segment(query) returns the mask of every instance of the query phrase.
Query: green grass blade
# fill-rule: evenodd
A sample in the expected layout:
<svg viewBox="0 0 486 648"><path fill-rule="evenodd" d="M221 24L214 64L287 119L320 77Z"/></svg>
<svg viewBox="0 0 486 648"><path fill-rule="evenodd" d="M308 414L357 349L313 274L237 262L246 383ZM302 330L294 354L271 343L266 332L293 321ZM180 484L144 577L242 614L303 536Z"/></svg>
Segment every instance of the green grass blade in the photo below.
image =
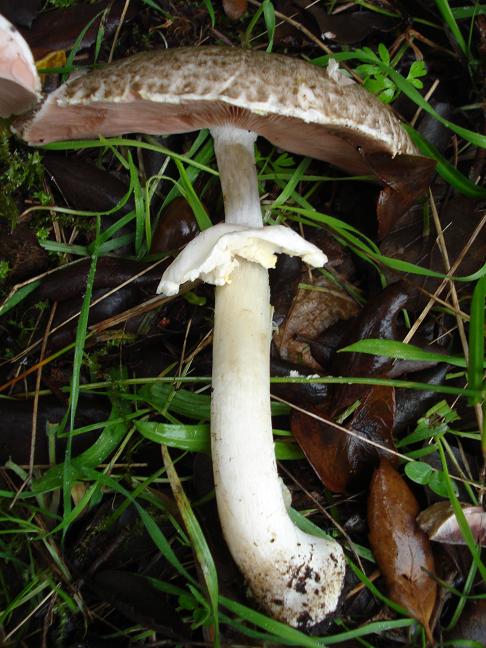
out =
<svg viewBox="0 0 486 648"><path fill-rule="evenodd" d="M78 150L90 148L100 148L121 146L129 148L135 148L152 151L166 155L175 160L179 160L187 165L192 166L212 175L219 176L218 171L187 156L179 154L165 147L138 140L121 137L114 137L112 138L89 139L79 140L71 140L51 143L41 147L46 150Z"/></svg>
<svg viewBox="0 0 486 648"><path fill-rule="evenodd" d="M135 165L130 151L128 151L128 167L130 178L130 187L133 192L135 208L135 253L139 258L143 242L143 238L145 227L145 217L144 194L141 186L137 167Z"/></svg>
<svg viewBox="0 0 486 648"><path fill-rule="evenodd" d="M473 18L478 15L482 15L486 14L486 5L473 4L475 6L466 7L468 6L450 8L455 19L458 20L470 18Z"/></svg>
<svg viewBox="0 0 486 648"><path fill-rule="evenodd" d="M485 311L486 289L486 277L482 277L477 283L474 290L471 305L469 331L469 348L468 371L468 380L470 388L478 391L478 396L472 399L472 403L478 403L484 398L484 394L481 393L484 387L484 382L483 378L484 370L485 340Z"/></svg>
<svg viewBox="0 0 486 648"><path fill-rule="evenodd" d="M271 52L273 48L274 39L275 33L276 22L275 17L275 10L273 4L271 0L263 0L263 11L264 19L268 34L269 42L266 51Z"/></svg>
<svg viewBox="0 0 486 648"><path fill-rule="evenodd" d="M97 252L95 251L92 256L91 263L87 276L85 292L78 322L76 333L74 354L69 405L69 427L64 460L63 481L63 491L64 517L68 516L71 511L71 498L72 476L71 456L72 452L72 432L75 428L75 419L79 397L79 390L81 370L84 352L84 348L87 335L87 330L90 306L96 272L97 262ZM100 225L100 220L97 216L97 224L96 237L99 237ZM65 526L64 534L68 528Z"/></svg>
<svg viewBox="0 0 486 648"><path fill-rule="evenodd" d="M221 604L240 618L274 635L275 639L282 641L286 644L303 648L322 648L330 645L334 645L371 634L378 634L389 630L411 626L416 624L415 620L406 618L392 621L373 622L356 629L334 635L330 635L323 637L311 637L291 627L264 615L224 596L220 596Z"/></svg>
<svg viewBox="0 0 486 648"><path fill-rule="evenodd" d="M156 443L163 444L172 447L193 452L201 452L210 453L209 424L192 425L188 424L172 424L140 421L135 423L137 430L146 438Z"/></svg>
<svg viewBox="0 0 486 648"><path fill-rule="evenodd" d="M10 294L0 307L0 317L4 315L18 304L30 294L42 283L38 280L16 289L11 295Z"/></svg>
<svg viewBox="0 0 486 648"><path fill-rule="evenodd" d="M93 444L78 456L71 460L71 468L73 472L73 478L78 477L80 467L95 467L104 461L119 445L128 432L129 427L124 418L130 413L130 406L128 402L119 398L116 393L111 399L112 403L112 409L109 418L103 426L101 433ZM62 463L51 468L39 479L34 482L33 493L41 493L54 490L62 486L65 464Z"/></svg>
<svg viewBox="0 0 486 648"><path fill-rule="evenodd" d="M97 19L101 17L104 12L105 11L101 11L93 17L86 25L79 34L74 43L67 57L66 62L66 68L74 68L74 60L81 47L82 42L86 34ZM63 77L63 82L66 81L66 77Z"/></svg>
<svg viewBox="0 0 486 648"><path fill-rule="evenodd" d="M212 556L199 523L193 512L189 501L185 493L167 448L164 444L162 447L162 454L168 478L187 532L189 536L206 584L210 605L212 612L214 631L214 644L215 648L220 647L218 613L218 607L219 603L218 599L219 593L217 570Z"/></svg>
<svg viewBox="0 0 486 648"><path fill-rule="evenodd" d="M430 143L417 131L412 127L406 124L402 124L403 127L423 155L433 158L437 163L436 170L446 182L456 189L466 197L479 199L486 198L486 189L472 182L445 159L436 148Z"/></svg>
<svg viewBox="0 0 486 648"><path fill-rule="evenodd" d="M384 339L364 339L338 350L339 353L344 352L352 352L383 356L396 359L418 361L445 362L454 366L465 368L467 365L466 360L460 356L454 356L432 352L413 345L394 340Z"/></svg>
<svg viewBox="0 0 486 648"><path fill-rule="evenodd" d="M216 24L216 16L214 8L212 4L212 0L203 0L204 3L206 7L210 18L212 28L213 27L214 28Z"/></svg>
<svg viewBox="0 0 486 648"><path fill-rule="evenodd" d="M175 159L174 161L179 171L181 178L181 184L185 191L185 196L194 214L194 216L201 231L202 231L211 227L212 223L198 195L195 190L184 166L180 160Z"/></svg>
<svg viewBox="0 0 486 648"><path fill-rule="evenodd" d="M373 245L370 245L368 241L361 241L355 234L352 227L348 226L338 219L316 211L312 209L305 209L298 207L293 207L285 206L284 211L301 215L317 223L321 223L326 225L338 234L343 245L348 245L357 254L355 247L360 251L364 252L365 256L387 267L401 272L408 273L440 279L449 278L455 281L467 283L474 281L486 275L486 262L474 273L466 276L458 276L448 277L442 273L436 272L414 264L390 257L385 256L376 251Z"/></svg>
<svg viewBox="0 0 486 648"><path fill-rule="evenodd" d="M449 4L448 0L435 0L438 9L443 19L447 25L451 33L455 39L458 46L467 59L469 55L469 51L464 38L457 24L456 20Z"/></svg>

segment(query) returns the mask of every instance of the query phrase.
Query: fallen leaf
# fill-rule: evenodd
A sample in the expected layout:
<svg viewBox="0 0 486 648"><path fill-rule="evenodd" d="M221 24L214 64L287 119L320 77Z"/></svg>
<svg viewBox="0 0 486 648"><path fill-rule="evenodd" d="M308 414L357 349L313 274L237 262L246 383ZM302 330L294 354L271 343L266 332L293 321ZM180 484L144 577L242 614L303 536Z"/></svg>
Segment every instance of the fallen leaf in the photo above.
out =
<svg viewBox="0 0 486 648"><path fill-rule="evenodd" d="M396 390L396 407L394 433L396 437L400 437L401 433L409 426L415 425L419 418L423 416L441 397L437 392L417 390L411 395L411 390L404 388ZM449 370L449 365L442 363L431 369L426 370L415 375L414 379L418 382L434 385L442 384Z"/></svg>
<svg viewBox="0 0 486 648"><path fill-rule="evenodd" d="M223 0L223 8L226 15L232 20L237 20L247 11L248 5L247 0Z"/></svg>
<svg viewBox="0 0 486 648"><path fill-rule="evenodd" d="M159 252L165 252L179 248L186 244L195 237L199 230L193 211L186 199L182 197L176 197L164 210L153 234L152 242L150 253L155 254Z"/></svg>
<svg viewBox="0 0 486 648"><path fill-rule="evenodd" d="M416 264L435 271L444 272L444 264L437 241L437 234L432 223L428 223L422 206L414 206L401 216L382 241L380 247L382 254L398 260ZM439 194L433 194L439 214L446 247L450 259L455 260L460 256L465 245L477 226L484 212L485 201L456 196L444 202ZM455 273L459 275L467 275L476 272L484 262L486 255L486 237L482 231L463 258ZM440 280L426 278L419 275L407 274L406 279L409 286L422 286L430 292L434 291ZM387 269L386 274L393 277L397 274ZM463 284L457 284L457 290L461 289Z"/></svg>
<svg viewBox="0 0 486 648"><path fill-rule="evenodd" d="M381 32L391 31L397 24L397 19L382 15L374 11L355 11L329 15L320 3L310 3L306 0L293 0L293 4L304 10L303 14L310 13L317 24L318 29L316 30L320 38L332 40L341 44L357 44L376 31Z"/></svg>
<svg viewBox="0 0 486 648"><path fill-rule="evenodd" d="M380 241L387 235L396 221L416 202L423 197L432 179L436 164L432 159L417 155L398 155L393 158L385 154L375 153L364 156L374 174L385 184L385 188L380 192L377 207L378 231Z"/></svg>
<svg viewBox="0 0 486 648"><path fill-rule="evenodd" d="M400 282L388 286L378 295L371 299L361 311L348 329L348 334L341 342L342 348L361 340L369 338L376 339L400 339L397 330L397 317L408 302L409 294L404 283ZM353 352L352 353L338 353L335 360L335 369L339 375L362 376L387 376L393 364L393 359Z"/></svg>
<svg viewBox="0 0 486 648"><path fill-rule="evenodd" d="M325 330L340 320L346 320L358 312L359 306L345 291L321 275L311 278L305 273L285 319L278 331L274 336L273 341L282 359L315 370L322 368L313 357L308 344Z"/></svg>
<svg viewBox="0 0 486 648"><path fill-rule="evenodd" d="M13 3L12 0L0 0L0 13L15 25L26 27L30 27L34 19L37 15L41 7L42 0L17 0Z"/></svg>
<svg viewBox="0 0 486 648"><path fill-rule="evenodd" d="M31 29L22 32L32 50L36 60L42 58L51 51L62 50L68 50L72 48L80 34L91 21L95 19L85 34L80 44L80 49L90 47L96 40L103 13L109 7L109 11L104 22L105 37L110 36L118 26L125 2L120 0L111 3L106 0L92 4L81 3L70 7L57 9L43 12L33 21ZM137 12L131 5L124 17L125 20L131 20Z"/></svg>
<svg viewBox="0 0 486 648"><path fill-rule="evenodd" d="M340 392L340 398L335 404L331 413L320 408L309 408L310 412L333 421L354 403L359 403L358 409L342 424L361 438L346 433L324 422L296 410L292 411L291 428L293 434L310 463L321 480L328 489L334 492L355 491L365 486L380 456L385 455L390 461L394 461L394 455L367 442L371 441L394 451L392 434L395 402L393 388L378 386L371 387L354 385Z"/></svg>
<svg viewBox="0 0 486 648"><path fill-rule="evenodd" d="M431 540L447 544L456 544L463 545L467 544L463 536L453 509L449 501L441 501L432 505L420 513L417 518L417 522L422 530L428 535ZM486 546L486 513L481 506L473 506L465 503L461 503L464 515L476 542L482 546Z"/></svg>
<svg viewBox="0 0 486 648"><path fill-rule="evenodd" d="M131 286L135 286L139 290L146 290L148 294L153 294L160 276L167 264L161 264L143 273L148 268L145 263L132 259L122 259L108 256L100 258L97 265L94 283L94 289L109 288L114 288L126 282ZM45 278L35 294L35 299L50 299L60 302L81 296L85 287L90 263L90 259L86 258L74 263L66 264L50 274Z"/></svg>
<svg viewBox="0 0 486 648"><path fill-rule="evenodd" d="M32 431L32 416L33 406L31 400L20 400L1 398L0 405L1 433L0 438L0 461L2 465L9 459L18 464L27 464L29 460ZM49 448L48 425L60 423L65 415L68 407L67 401L63 403L53 396L45 396L40 399L37 414L37 434L35 438L35 461L40 464L46 464L50 462ZM105 397L81 395L76 420L77 427L106 421L110 411L109 403ZM87 449L96 439L99 431L95 430L84 434L73 436L73 457ZM66 439L61 437L56 439L56 456L61 457L64 455Z"/></svg>
<svg viewBox="0 0 486 648"><path fill-rule="evenodd" d="M12 231L8 223L5 220L0 223L0 259L8 262L10 269L7 278L9 284L27 279L47 269L49 260L47 252L41 247L33 229L29 227L27 223L18 223Z"/></svg>
<svg viewBox="0 0 486 648"><path fill-rule="evenodd" d="M369 540L374 554L387 586L390 598L403 607L424 626L429 640L433 641L431 630L429 625L437 595L437 584L431 576L435 572L433 555L429 539L416 522L419 506L412 492L404 480L388 461L382 459L371 480L368 507Z"/></svg>

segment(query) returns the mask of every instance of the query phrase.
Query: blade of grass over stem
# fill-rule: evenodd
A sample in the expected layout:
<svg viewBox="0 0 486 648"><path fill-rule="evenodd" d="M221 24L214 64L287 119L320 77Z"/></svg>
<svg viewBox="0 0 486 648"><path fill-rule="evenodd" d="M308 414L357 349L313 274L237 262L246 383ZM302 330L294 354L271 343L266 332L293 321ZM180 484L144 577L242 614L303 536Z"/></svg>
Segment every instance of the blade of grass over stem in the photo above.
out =
<svg viewBox="0 0 486 648"><path fill-rule="evenodd" d="M192 452L199 452L210 454L210 429L208 423L194 424L183 424L179 423L175 424L147 421L136 421L135 426L141 435L153 442ZM274 443L275 451L277 460L293 460L301 458L303 455L296 443L276 440Z"/></svg>
<svg viewBox="0 0 486 648"><path fill-rule="evenodd" d="M218 602L219 590L217 573L214 561L198 521L193 512L189 501L185 493L169 453L167 446L161 445L162 456L174 497L176 501L187 532L189 536L206 584L212 615L214 631L214 644L215 648L220 647L218 613Z"/></svg>
<svg viewBox="0 0 486 648"><path fill-rule="evenodd" d="M462 388L445 385L438 385L409 380L363 377L335 376L321 376L319 377L270 377L271 384L299 384L306 382L321 384L350 384L379 385L462 396L475 396L478 392L466 387ZM209 395L186 391L178 389L174 411L191 417L196 415L196 410L191 410L191 397L196 399L196 408L200 408L201 418L208 418L210 406ZM142 387L139 393L128 397L132 402L142 401L152 405L156 410L161 411L167 406L167 391L163 390L163 394L161 400L155 393L150 395L150 390L145 391ZM148 388L157 383L161 384L174 383L174 377L158 378L153 379L147 378L137 378L120 381L120 385L141 385L146 384ZM110 390L114 385L109 382L104 381L80 386L80 391L99 393L104 390L107 395L113 395ZM209 385L212 378L203 376L177 377L177 382ZM279 403L272 403L272 414L276 416L288 414L289 408ZM64 393L69 393L70 387L63 387L59 390ZM46 390L40 395L47 395L50 391ZM120 398L128 398L121 393ZM199 400L200 395L204 399Z"/></svg>

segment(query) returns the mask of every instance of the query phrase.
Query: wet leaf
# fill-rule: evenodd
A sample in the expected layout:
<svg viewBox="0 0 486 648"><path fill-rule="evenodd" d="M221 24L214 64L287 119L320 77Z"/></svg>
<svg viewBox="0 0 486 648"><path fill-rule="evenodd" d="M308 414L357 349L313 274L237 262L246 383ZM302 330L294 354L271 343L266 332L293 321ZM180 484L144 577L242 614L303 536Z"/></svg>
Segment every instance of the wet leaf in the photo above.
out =
<svg viewBox="0 0 486 648"><path fill-rule="evenodd" d="M352 409L357 402L358 406L348 419L341 424L361 437L352 436L326 423L298 411L293 411L291 419L291 430L307 458L321 480L328 489L334 492L353 491L363 487L367 482L380 455L384 455L394 462L393 455L366 442L371 441L394 450L392 434L394 411L394 389L382 386L347 386L347 389L340 392L340 398L336 403L331 413L320 408L308 408L311 413L334 420L348 408Z"/></svg>
<svg viewBox="0 0 486 648"><path fill-rule="evenodd" d="M340 13L336 15L329 15L324 8L321 3L313 4L308 2L308 0L293 0L293 4L306 11L302 14L309 13L313 17L319 29L315 30L321 38L334 41L341 44L352 44L359 43L374 32L384 32L389 31L395 27L397 23L397 19L382 15L377 12L367 11L356 11L344 13Z"/></svg>
<svg viewBox="0 0 486 648"><path fill-rule="evenodd" d="M118 223L122 216L128 215L134 208L133 197L127 197L128 185L118 177L78 157L66 157L61 155L47 154L44 158L44 164L50 176L50 180L56 187L69 207L80 210L104 212L116 210L109 214L104 214L102 218L102 233L114 225L116 229L111 238L115 239L121 236L133 234L134 226L130 222L117 228ZM113 254L132 254L132 246L128 244L116 249ZM86 191L88 185L90 190Z"/></svg>
<svg viewBox="0 0 486 648"><path fill-rule="evenodd" d="M192 209L187 200L182 197L177 197L165 208L163 213L153 234L151 249L151 254L177 249L189 242L200 231Z"/></svg>
<svg viewBox="0 0 486 648"><path fill-rule="evenodd" d="M437 393L427 391L416 391L411 397L410 390L406 389L396 389L395 435L399 436L408 426L412 425L436 402L441 398ZM431 369L414 376L416 381L433 385L441 384L449 370L449 365L442 363Z"/></svg>
<svg viewBox="0 0 486 648"><path fill-rule="evenodd" d="M432 639L429 624L435 604L438 586L429 573L434 573L434 560L428 536L418 527L416 520L419 509L418 503L405 481L389 462L382 459L372 478L368 502L368 519L370 544L387 586L390 597L397 603L407 609L409 613L423 625L430 640Z"/></svg>
<svg viewBox="0 0 486 648"><path fill-rule="evenodd" d="M2 464L10 458L17 464L27 464L29 460L32 429L32 417L33 405L31 400L18 400L1 398L0 403L1 435L0 440L0 460ZM35 459L37 463L44 464L49 463L49 440L46 432L48 424L60 423L65 415L67 408L67 402L63 403L51 396L47 396L40 399L37 414L37 433L35 441ZM82 426L104 421L109 416L109 405L103 397L82 396L76 420L76 426ZM73 454L77 454L87 449L96 439L99 435L99 430L80 435L76 435L73 439ZM63 456L65 445L65 438L56 438L56 451L59 457Z"/></svg>
<svg viewBox="0 0 486 648"><path fill-rule="evenodd" d="M383 239L388 233L396 221L416 202L423 197L432 179L435 169L435 161L419 155L399 155L392 158L388 155L379 153L366 155L366 160L374 174L381 179L386 186L380 193L377 207L378 229L379 238Z"/></svg>
<svg viewBox="0 0 486 648"><path fill-rule="evenodd" d="M447 544L456 544L463 545L467 544L462 534L456 517L452 507L449 501L442 501L434 504L423 511L417 516L417 521L421 529L428 534L431 540ZM461 503L464 515L476 542L482 546L486 546L486 513L481 506L473 506L465 503Z"/></svg>
<svg viewBox="0 0 486 648"><path fill-rule="evenodd" d="M24 35L33 52L35 59L42 58L51 51L66 50L71 48L82 31L95 17L99 15L85 34L80 45L81 49L89 47L95 43L103 12L111 4L106 0L92 4L81 3L68 8L56 9L42 13L32 24L31 30ZM116 0L109 12L104 23L105 36L111 35L119 23L124 4L124 0ZM127 13L124 17L124 21L132 19L136 12L134 8L129 6Z"/></svg>
<svg viewBox="0 0 486 648"><path fill-rule="evenodd" d="M307 403L318 405L324 401L328 393L328 386L324 384L315 382L310 378L314 375L312 371L276 358L271 358L270 370L271 376L278 377L300 376L304 377L308 376L310 380L305 380L301 383L271 383L271 393L276 395L288 401L300 404Z"/></svg>
<svg viewBox="0 0 486 648"><path fill-rule="evenodd" d="M58 301L63 301L79 296L84 289L89 265L89 258L81 261L63 266L51 274L44 280L35 296L39 299L50 299ZM127 281L147 269L147 264L134 260L104 257L98 261L94 283L94 289L113 288ZM128 285L140 288L145 288L149 293L153 293L163 271L163 263L135 278Z"/></svg>
<svg viewBox="0 0 486 648"><path fill-rule="evenodd" d="M397 326L397 318L400 312L408 302L409 294L404 283L400 282L388 286L378 295L370 300L361 311L348 330L348 336L340 342L347 346L355 342L369 338L390 339L398 339ZM337 371L342 375L369 375L378 376L387 375L393 364L393 360L380 356L371 356L359 353L342 354L337 355L335 362Z"/></svg>
<svg viewBox="0 0 486 648"><path fill-rule="evenodd" d="M50 179L61 193L66 202L70 207L81 210L98 211L107 211L112 209L126 197L129 185L118 177L78 157L50 154L44 154L44 163L50 175ZM117 212L116 217L126 214L134 208L133 200L128 200ZM85 189L89 185L89 192ZM104 221L107 216L103 216Z"/></svg>
<svg viewBox="0 0 486 648"><path fill-rule="evenodd" d="M423 266L433 271L444 272L444 263L437 242L436 230L421 206L415 206L408 210L393 226L381 243L381 252L387 256ZM449 258L454 260L460 257L463 249L476 227L484 211L485 201L457 196L443 203L439 195L434 195ZM468 275L477 271L484 262L486 255L486 236L480 234L463 258L456 271L457 275ZM439 282L416 275L407 275L407 284L424 286L430 293ZM461 290L461 284L456 287Z"/></svg>
<svg viewBox="0 0 486 648"><path fill-rule="evenodd" d="M40 0L17 0L13 3L12 0L0 0L0 13L15 25L25 27L30 27L33 21L41 7L42 1Z"/></svg>
<svg viewBox="0 0 486 648"><path fill-rule="evenodd" d="M48 256L44 249L40 246L33 230L25 223L19 223L13 230L4 222L0 222L0 259L8 263L9 271L7 277L8 282L17 282L33 276L48 268Z"/></svg>
<svg viewBox="0 0 486 648"><path fill-rule="evenodd" d="M237 20L247 11L248 5L247 0L222 0L223 4L223 8L225 13L229 18L233 20Z"/></svg>

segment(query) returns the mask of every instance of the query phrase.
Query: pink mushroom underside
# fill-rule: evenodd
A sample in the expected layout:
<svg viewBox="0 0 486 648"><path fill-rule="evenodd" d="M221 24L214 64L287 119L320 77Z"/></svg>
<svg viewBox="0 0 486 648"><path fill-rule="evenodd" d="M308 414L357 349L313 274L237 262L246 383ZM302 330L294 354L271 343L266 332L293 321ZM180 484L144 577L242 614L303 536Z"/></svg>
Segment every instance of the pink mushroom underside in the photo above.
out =
<svg viewBox="0 0 486 648"><path fill-rule="evenodd" d="M368 153L388 150L381 142L343 127L333 126L325 127L315 124L304 123L294 118L281 116L260 116L247 110L220 102L190 101L178 104L162 104L152 101L136 99L127 102L94 102L89 105L59 105L49 100L31 124L27 124L22 136L32 144L43 144L53 141L96 137L100 134L113 136L134 132L142 132L148 134L165 134L187 132L220 125L231 124L253 131L289 152L323 160L354 173L369 172L357 148L365 146Z"/></svg>

